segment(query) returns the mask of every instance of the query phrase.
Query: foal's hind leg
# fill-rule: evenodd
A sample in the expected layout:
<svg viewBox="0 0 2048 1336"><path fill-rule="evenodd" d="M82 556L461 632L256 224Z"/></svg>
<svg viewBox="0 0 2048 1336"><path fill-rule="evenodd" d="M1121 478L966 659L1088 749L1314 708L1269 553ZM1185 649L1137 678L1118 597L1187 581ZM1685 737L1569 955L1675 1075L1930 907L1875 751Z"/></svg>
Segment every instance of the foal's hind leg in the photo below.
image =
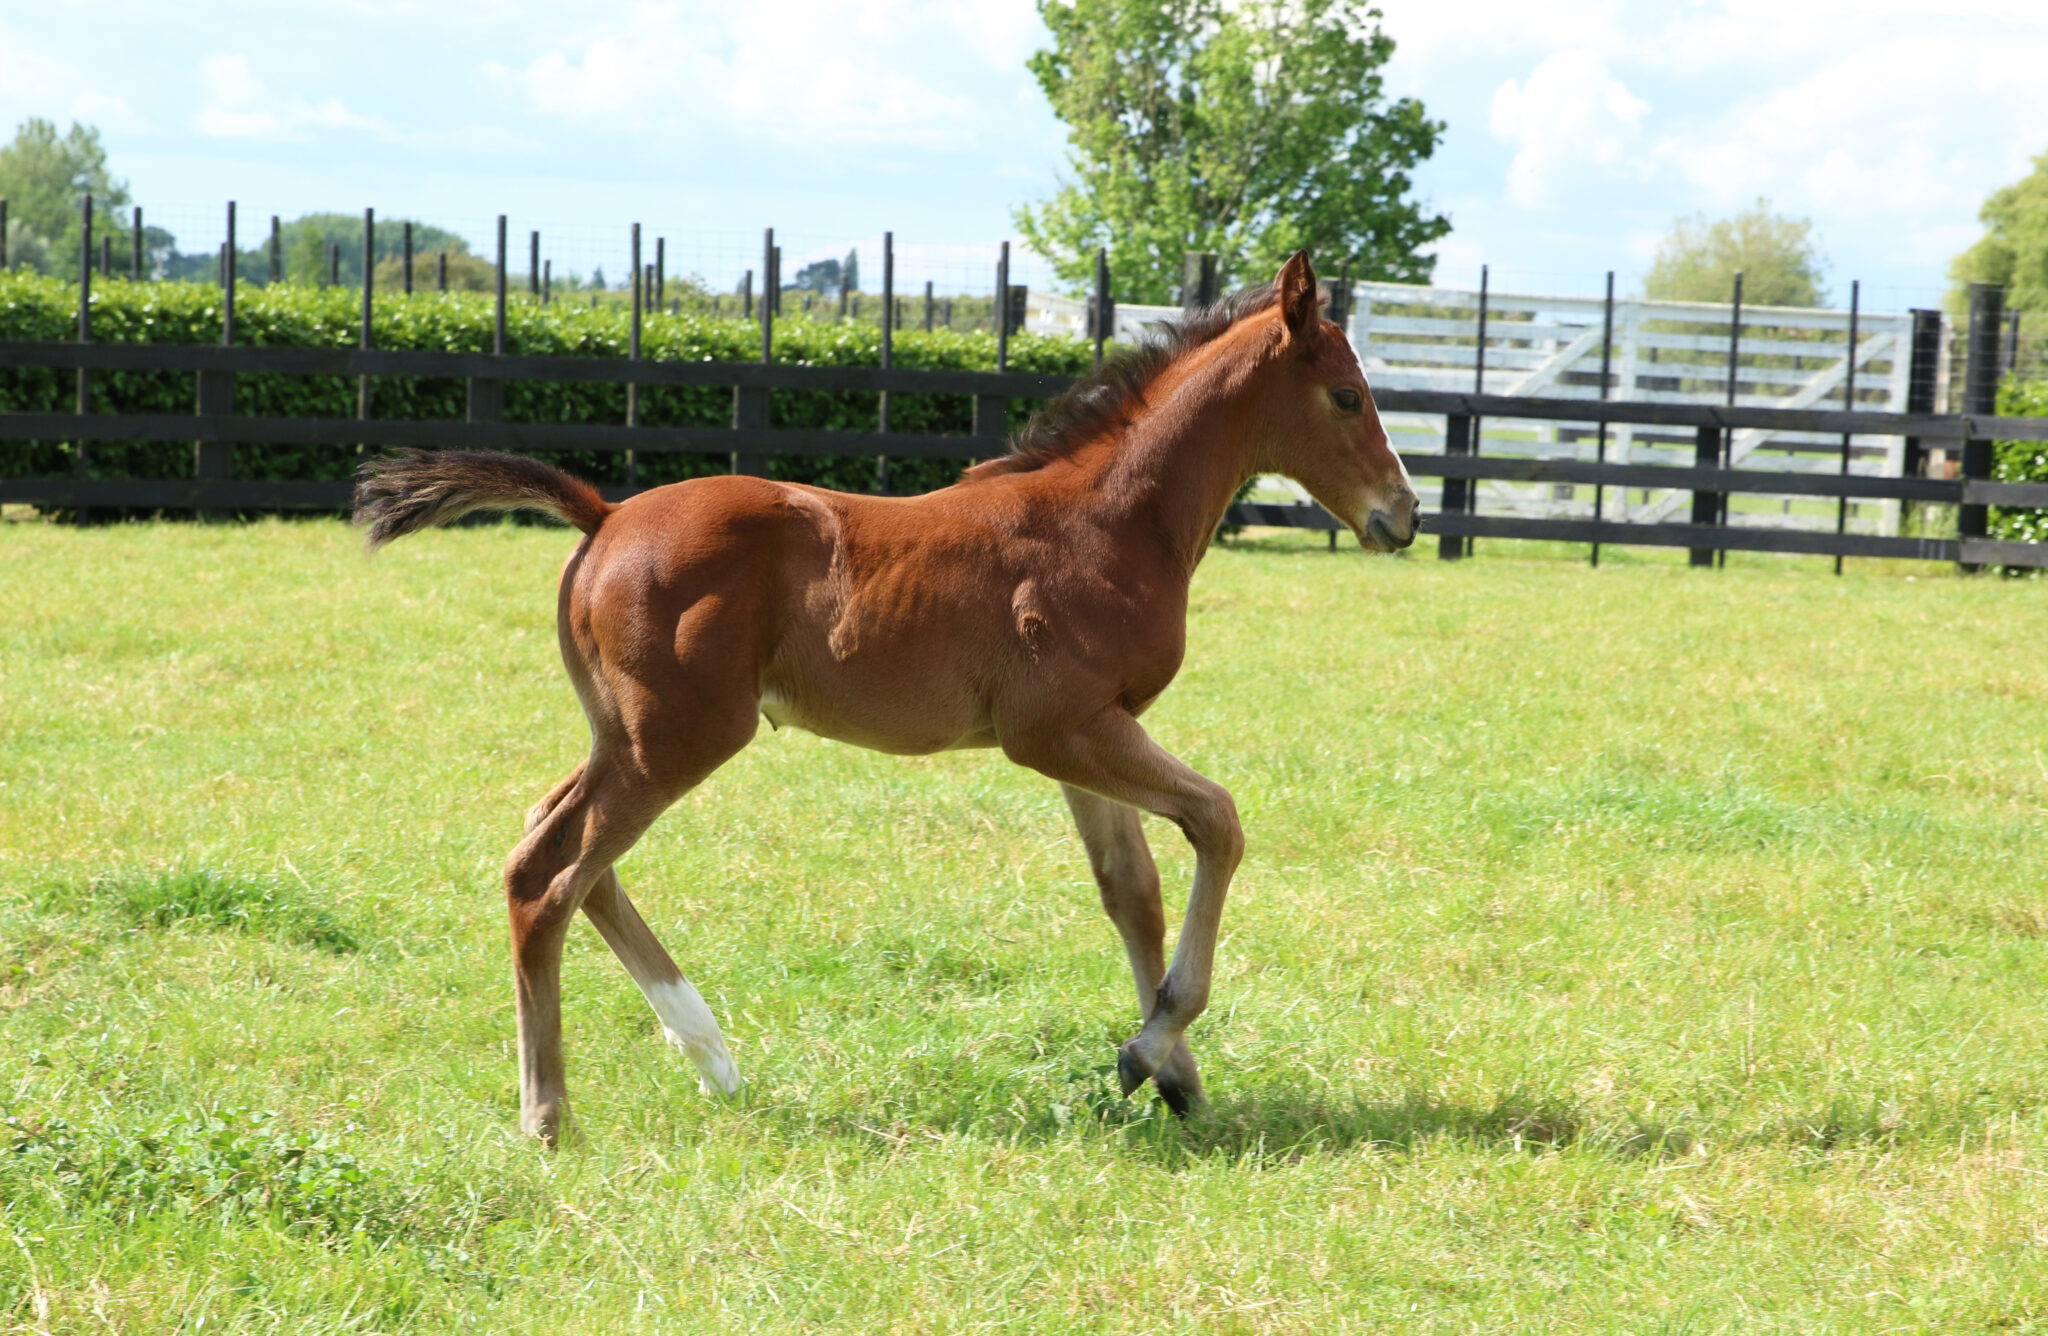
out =
<svg viewBox="0 0 2048 1336"><path fill-rule="evenodd" d="M717 1020L691 982L684 977L624 893L615 870L607 869L583 902L583 908L641 990L661 1022L668 1042L688 1056L699 1072L701 1093L736 1094L740 1083L738 1069L729 1055Z"/></svg>
<svg viewBox="0 0 2048 1336"><path fill-rule="evenodd" d="M689 1057L698 1070L703 1094L737 1094L740 1076L728 1052L718 1023L694 986L684 977L626 896L614 867L605 869L585 896L582 908L629 973L661 1021L668 1042ZM584 773L581 766L527 813L526 829L529 833L550 813Z"/></svg>
<svg viewBox="0 0 2048 1336"><path fill-rule="evenodd" d="M672 800L615 759L596 754L529 814L529 830L508 860L505 877L512 940L519 1050L522 1130L553 1144L558 1137L566 1106L560 1023L560 966L563 940L572 917L596 882Z"/></svg>
<svg viewBox="0 0 2048 1336"><path fill-rule="evenodd" d="M1123 939L1137 990L1142 1019L1150 1020L1165 967L1163 949L1164 918L1159 875L1142 830L1140 815L1137 810L1064 783L1061 787L1087 851L1105 911ZM1184 1035L1153 1077L1158 1091L1172 1111L1183 1116L1206 1099L1196 1064Z"/></svg>

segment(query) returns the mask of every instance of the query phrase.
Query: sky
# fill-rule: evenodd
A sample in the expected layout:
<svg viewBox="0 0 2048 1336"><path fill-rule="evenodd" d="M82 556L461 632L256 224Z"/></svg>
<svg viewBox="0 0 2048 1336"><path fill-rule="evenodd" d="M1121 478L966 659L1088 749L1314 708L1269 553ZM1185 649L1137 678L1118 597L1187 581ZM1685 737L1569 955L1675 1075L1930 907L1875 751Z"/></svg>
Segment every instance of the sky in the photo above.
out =
<svg viewBox="0 0 2048 1336"><path fill-rule="evenodd" d="M630 222L665 238L668 269L728 284L759 257L763 227L776 226L785 270L857 245L872 267L883 228L895 231L900 288L987 289L1015 206L1049 196L1062 177L1065 136L1023 64L1048 39L1030 0L751 0L747 3L484 0L146 0L0 2L0 132L30 115L96 124L137 201L189 251L211 250L223 232L224 200L237 199L244 245L271 215L365 208L453 227L488 252L497 213L509 215L515 257L533 228L560 269L622 271ZM2048 147L2048 3L2043 0L1558 0L1383 0L1383 28L1398 43L1386 84L1447 124L1442 147L1417 173L1418 195L1454 225L1437 249L1439 282L1469 286L1488 263L1496 290L1596 294L1610 268L1624 293L1637 290L1660 238L1680 215L1729 213L1759 200L1814 222L1834 298L1861 278L1866 307L1888 311L1939 303L1949 257L1976 238L1981 201ZM1020 253L1014 279L1044 285L1046 270Z"/></svg>

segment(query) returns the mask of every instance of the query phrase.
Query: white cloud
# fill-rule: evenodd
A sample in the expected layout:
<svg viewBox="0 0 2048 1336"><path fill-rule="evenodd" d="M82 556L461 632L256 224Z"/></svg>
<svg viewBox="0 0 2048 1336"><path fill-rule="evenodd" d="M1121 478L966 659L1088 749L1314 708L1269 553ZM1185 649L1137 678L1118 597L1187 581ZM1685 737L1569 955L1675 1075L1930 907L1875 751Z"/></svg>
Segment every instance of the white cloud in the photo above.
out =
<svg viewBox="0 0 2048 1336"><path fill-rule="evenodd" d="M380 118L353 113L339 98L327 98L311 103L275 96L254 74L244 56L235 53L213 53L202 59L200 72L204 102L192 121L196 130L212 138L266 141L304 140L309 130L346 130L371 132L386 140L399 137L390 125Z"/></svg>
<svg viewBox="0 0 2048 1336"><path fill-rule="evenodd" d="M1590 48L1576 47L1557 52L1538 64L1525 81L1510 78L1495 91L1488 120L1495 136L1514 145L1516 152L1508 170L1507 189L1510 200L1526 206L1541 206L1560 199L1568 179L1588 166L1635 175L1644 174L1637 155L1641 125L1651 107L1610 73L1603 58Z"/></svg>
<svg viewBox="0 0 2048 1336"><path fill-rule="evenodd" d="M959 147L970 140L988 112L972 98L947 93L914 72L919 61L896 37L944 26L991 56L990 42L1008 43L1017 26L1014 0L992 8L978 21L974 6L919 0L763 0L744 7L642 3L574 49L550 49L515 70L495 61L486 67L493 78L519 88L531 110L543 116L587 124L604 123L817 144L885 144L915 148ZM1012 45L1003 55L1014 64L1021 47Z"/></svg>

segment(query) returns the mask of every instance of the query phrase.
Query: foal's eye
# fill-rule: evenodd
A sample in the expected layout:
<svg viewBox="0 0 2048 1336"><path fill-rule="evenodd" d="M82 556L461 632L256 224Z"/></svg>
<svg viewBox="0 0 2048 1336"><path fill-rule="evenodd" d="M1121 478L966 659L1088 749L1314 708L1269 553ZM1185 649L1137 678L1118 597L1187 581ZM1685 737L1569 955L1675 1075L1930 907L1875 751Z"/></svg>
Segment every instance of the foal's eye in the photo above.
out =
<svg viewBox="0 0 2048 1336"><path fill-rule="evenodd" d="M1347 413L1358 411L1362 403L1362 397L1356 389L1340 388L1331 391L1332 398L1339 409Z"/></svg>

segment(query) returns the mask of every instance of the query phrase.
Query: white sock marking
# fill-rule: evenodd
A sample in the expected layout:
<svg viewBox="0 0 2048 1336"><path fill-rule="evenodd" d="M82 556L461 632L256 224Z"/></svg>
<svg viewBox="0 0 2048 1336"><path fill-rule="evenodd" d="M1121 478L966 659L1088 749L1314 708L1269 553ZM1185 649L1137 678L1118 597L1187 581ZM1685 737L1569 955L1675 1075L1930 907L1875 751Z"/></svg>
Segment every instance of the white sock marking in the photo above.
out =
<svg viewBox="0 0 2048 1336"><path fill-rule="evenodd" d="M718 1023L696 988L684 977L670 983L646 985L642 990L662 1023L668 1042L688 1056L700 1074L700 1090L707 1095L721 1092L730 1096L738 1092L740 1081L738 1070L728 1053Z"/></svg>

